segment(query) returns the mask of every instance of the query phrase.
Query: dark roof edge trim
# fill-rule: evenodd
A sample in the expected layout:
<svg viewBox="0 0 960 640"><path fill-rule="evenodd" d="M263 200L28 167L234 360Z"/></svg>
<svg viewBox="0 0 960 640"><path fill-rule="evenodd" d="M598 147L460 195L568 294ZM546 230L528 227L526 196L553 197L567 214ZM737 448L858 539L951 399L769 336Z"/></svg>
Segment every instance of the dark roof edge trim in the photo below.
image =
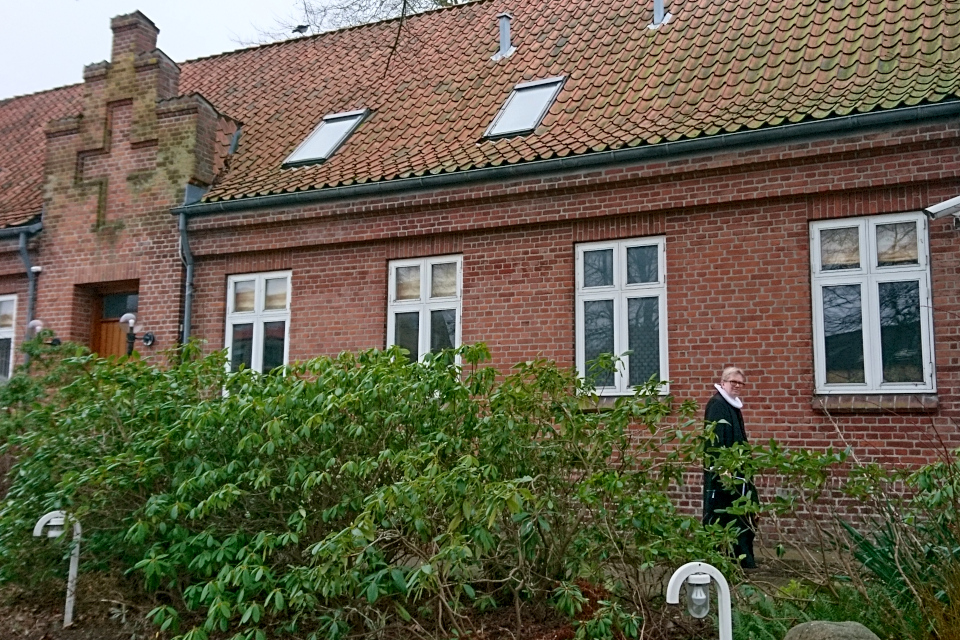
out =
<svg viewBox="0 0 960 640"><path fill-rule="evenodd" d="M560 172L595 168L607 165L629 164L647 160L658 160L691 153L725 150L810 136L849 132L891 125L902 125L960 115L960 100L858 114L664 143L493 167L313 190L193 204L172 209L174 216L184 212L189 216L224 213L261 208L291 206L317 202L360 197L373 197L401 192L454 187L475 182L542 176L546 172Z"/></svg>
<svg viewBox="0 0 960 640"><path fill-rule="evenodd" d="M33 235L41 231L43 227L42 222L36 222L29 225L23 226L0 228L0 239L4 239L13 237L17 237L25 233L31 235Z"/></svg>

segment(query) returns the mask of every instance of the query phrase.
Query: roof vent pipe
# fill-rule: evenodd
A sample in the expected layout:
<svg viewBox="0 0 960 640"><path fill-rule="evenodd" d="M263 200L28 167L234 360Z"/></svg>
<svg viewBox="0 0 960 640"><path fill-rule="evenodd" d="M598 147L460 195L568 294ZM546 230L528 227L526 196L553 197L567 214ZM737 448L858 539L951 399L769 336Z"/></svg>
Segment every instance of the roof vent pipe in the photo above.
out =
<svg viewBox="0 0 960 640"><path fill-rule="evenodd" d="M651 29L656 29L663 24L669 23L672 17L671 13L665 12L664 4L664 0L653 0L654 10L653 22L647 27Z"/></svg>
<svg viewBox="0 0 960 640"><path fill-rule="evenodd" d="M508 57L514 53L517 49L511 43L511 36L510 23L513 15L504 12L498 14L499 24L499 50L491 59L495 61Z"/></svg>

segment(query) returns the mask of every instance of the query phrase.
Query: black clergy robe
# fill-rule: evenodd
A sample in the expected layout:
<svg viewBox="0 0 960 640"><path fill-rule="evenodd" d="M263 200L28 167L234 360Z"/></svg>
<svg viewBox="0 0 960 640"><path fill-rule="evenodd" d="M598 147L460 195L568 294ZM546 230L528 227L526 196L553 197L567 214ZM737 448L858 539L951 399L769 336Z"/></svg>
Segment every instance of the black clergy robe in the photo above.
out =
<svg viewBox="0 0 960 640"><path fill-rule="evenodd" d="M754 533L749 516L735 516L725 512L741 495L740 489L725 489L722 485L719 475L711 470L713 458L711 451L723 447L731 447L738 443L748 443L741 411L727 402L718 391L709 401L705 410L705 422L716 422L713 441L707 448L704 471L703 518L704 524L719 524L724 527L729 523L735 523L739 532L737 544L733 554L738 557L742 555L741 565L745 568L755 568L753 548ZM756 501L756 491L751 482L743 485Z"/></svg>

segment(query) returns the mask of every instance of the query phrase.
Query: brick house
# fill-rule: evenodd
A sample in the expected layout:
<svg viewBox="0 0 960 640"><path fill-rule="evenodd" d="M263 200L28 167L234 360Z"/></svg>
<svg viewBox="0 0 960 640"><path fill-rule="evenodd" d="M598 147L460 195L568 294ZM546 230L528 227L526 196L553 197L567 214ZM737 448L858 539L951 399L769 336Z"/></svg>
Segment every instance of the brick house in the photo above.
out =
<svg viewBox="0 0 960 640"><path fill-rule="evenodd" d="M735 363L748 371L747 415L751 436L816 447L855 445L863 458L915 464L934 456L938 434L948 446L960 446L960 237L954 217L931 219L922 210L960 194L960 9L950 3L867 0L859 5L781 0L766 3L690 0L661 19L647 3L483 0L408 18L397 39L397 21L387 21L176 64L156 48L157 28L140 12L114 18L112 60L86 66L83 84L0 101L0 370L5 376L30 319L101 353L122 353L126 346L119 316L134 311L139 329L157 337L143 354L174 345L187 333L229 350L232 362L261 370L320 354L400 344L418 358L433 348L484 340L499 367L539 355L582 370L598 353L630 351L620 372L597 380L604 395L618 395L654 374L670 381L670 393L704 402L721 367Z"/></svg>

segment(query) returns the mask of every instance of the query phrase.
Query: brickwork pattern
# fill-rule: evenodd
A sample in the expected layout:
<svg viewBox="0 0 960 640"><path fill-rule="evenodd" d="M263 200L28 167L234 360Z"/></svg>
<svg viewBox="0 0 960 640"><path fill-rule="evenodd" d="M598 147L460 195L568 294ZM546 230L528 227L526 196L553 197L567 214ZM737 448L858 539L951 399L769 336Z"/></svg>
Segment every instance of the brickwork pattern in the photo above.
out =
<svg viewBox="0 0 960 640"><path fill-rule="evenodd" d="M207 216L190 221L203 284L198 290L196 332L215 346L223 345L225 282L229 274L290 268L294 272L290 359L360 348L384 347L388 265L390 259L457 253L463 256L463 341L486 341L499 368L541 355L568 367L574 364L574 248L579 242L658 235L666 236L669 361L672 394L706 403L719 370L732 362L747 369L749 384L746 414L751 437L758 442L772 437L791 447L819 448L852 446L860 459L912 466L935 458L941 445L960 447L960 366L960 273L957 233L948 219L930 223L938 393L932 398L885 397L886 406L846 412L814 405L813 355L809 257L810 220L908 211L953 195L960 186L960 157L955 123L881 131L869 136L815 141L631 167L395 197L312 205L253 214ZM699 477L692 473L691 484L677 496L686 509L699 509ZM851 512L856 510L837 495L832 504Z"/></svg>
<svg viewBox="0 0 960 640"><path fill-rule="evenodd" d="M169 210L182 203L186 184L209 185L225 164L226 146L238 123L219 114L201 95L178 95L179 68L156 48L157 28L139 12L114 19L113 59L85 68L82 116L54 119L47 127L44 231L39 237L37 263L41 265L36 314L62 338L90 344L95 308L102 294L128 288L139 292L138 324L157 335L156 346L138 348L148 353L177 344L182 306L183 273L176 220Z"/></svg>

